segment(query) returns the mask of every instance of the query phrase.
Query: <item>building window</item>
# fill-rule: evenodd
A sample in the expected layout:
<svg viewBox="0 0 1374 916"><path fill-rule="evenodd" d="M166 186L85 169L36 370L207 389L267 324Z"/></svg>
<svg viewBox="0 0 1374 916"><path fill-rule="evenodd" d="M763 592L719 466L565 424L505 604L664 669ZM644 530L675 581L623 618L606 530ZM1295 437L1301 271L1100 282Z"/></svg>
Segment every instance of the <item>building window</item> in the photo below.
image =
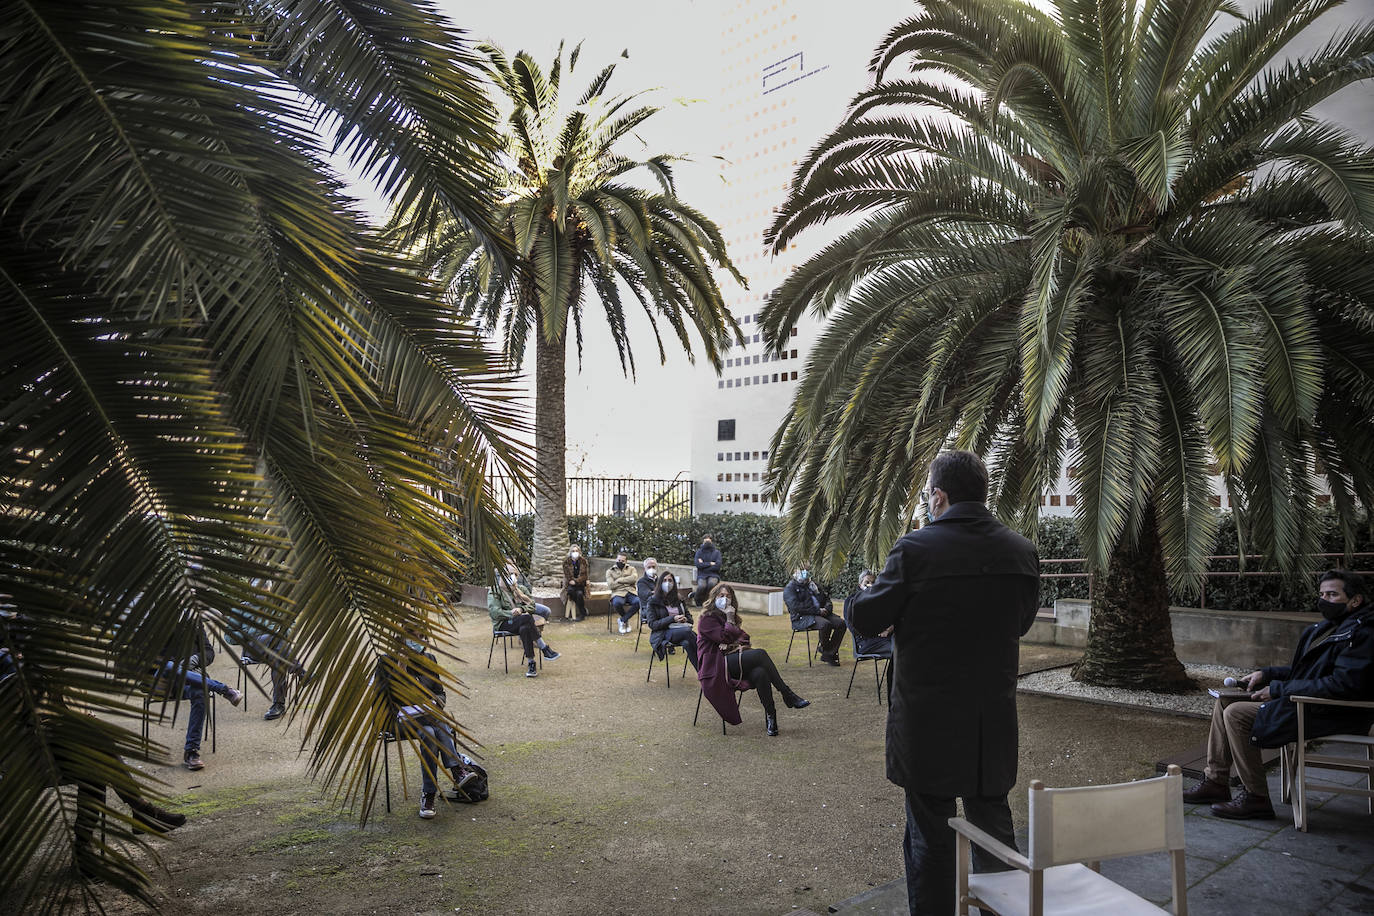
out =
<svg viewBox="0 0 1374 916"><path fill-rule="evenodd" d="M751 495L751 502L755 503L759 502L759 494L755 493Z"/></svg>
<svg viewBox="0 0 1374 916"><path fill-rule="evenodd" d="M1042 495L1040 498L1040 506L1043 507L1046 505L1046 500L1045 496Z"/></svg>
<svg viewBox="0 0 1374 916"><path fill-rule="evenodd" d="M1220 495L1209 495L1209 501L1212 507L1216 508L1220 508L1222 504L1221 497Z"/></svg>
<svg viewBox="0 0 1374 916"><path fill-rule="evenodd" d="M726 476L722 473L717 473L717 482L723 482Z"/></svg>
<svg viewBox="0 0 1374 916"><path fill-rule="evenodd" d="M1065 496L1065 505L1069 507L1076 506L1078 498L1076 494L1069 494Z"/></svg>
<svg viewBox="0 0 1374 916"><path fill-rule="evenodd" d="M724 460L728 462L733 460L732 453L724 453Z"/></svg>
<svg viewBox="0 0 1374 916"><path fill-rule="evenodd" d="M752 363L757 365L760 361L760 359L759 355L755 355L752 359Z"/></svg>
<svg viewBox="0 0 1374 916"><path fill-rule="evenodd" d="M724 380L718 380L718 388L724 388L725 384Z"/></svg>
<svg viewBox="0 0 1374 916"><path fill-rule="evenodd" d="M717 461L721 461L725 460L725 453L718 453L717 456Z"/></svg>
<svg viewBox="0 0 1374 916"><path fill-rule="evenodd" d="M716 493L716 502L724 502L724 494Z"/></svg>
<svg viewBox="0 0 1374 916"><path fill-rule="evenodd" d="M767 452L766 450L761 452L763 460L767 460L769 456L768 450Z"/></svg>
<svg viewBox="0 0 1374 916"><path fill-rule="evenodd" d="M1061 502L1060 497L1057 493L1050 496L1050 506L1060 506Z"/></svg>
<svg viewBox="0 0 1374 916"><path fill-rule="evenodd" d="M794 359L798 358L798 351L794 349L790 351L790 359Z"/></svg>
<svg viewBox="0 0 1374 916"><path fill-rule="evenodd" d="M752 455L753 460L760 460L760 454L758 451L754 451Z"/></svg>
<svg viewBox="0 0 1374 916"><path fill-rule="evenodd" d="M1069 479L1075 479L1078 475L1080 469L1076 466L1067 466L1065 470L1065 476Z"/></svg>
<svg viewBox="0 0 1374 916"><path fill-rule="evenodd" d="M775 374L772 374L772 381L776 383L779 379L779 377L777 373L773 373Z"/></svg>
<svg viewBox="0 0 1374 916"><path fill-rule="evenodd" d="M795 336L794 337L798 335L798 330L795 326L791 328L791 336Z"/></svg>
<svg viewBox="0 0 1374 916"><path fill-rule="evenodd" d="M1078 442L1076 438L1071 437L1067 439L1066 445L1068 449L1077 449L1078 446Z"/></svg>
<svg viewBox="0 0 1374 916"><path fill-rule="evenodd" d="M749 386L751 384L750 379L749 377L744 377L742 381L745 386Z"/></svg>
<svg viewBox="0 0 1374 916"><path fill-rule="evenodd" d="M752 380L754 384L758 384L759 382L759 376L756 375L752 377Z"/></svg>
<svg viewBox="0 0 1374 916"><path fill-rule="evenodd" d="M741 452L734 452L734 459L738 461L739 460L744 460Z"/></svg>
<svg viewBox="0 0 1374 916"><path fill-rule="evenodd" d="M1331 505L1331 494L1317 494L1316 499L1316 505L1320 507Z"/></svg>
<svg viewBox="0 0 1374 916"><path fill-rule="evenodd" d="M733 379L731 379L726 381L726 387L729 388L733 388L734 384Z"/></svg>
<svg viewBox="0 0 1374 916"><path fill-rule="evenodd" d="M745 315L743 319L744 323L750 323L752 319L750 315Z"/></svg>
<svg viewBox="0 0 1374 916"><path fill-rule="evenodd" d="M793 370L790 374L790 380L798 380L798 372Z"/></svg>

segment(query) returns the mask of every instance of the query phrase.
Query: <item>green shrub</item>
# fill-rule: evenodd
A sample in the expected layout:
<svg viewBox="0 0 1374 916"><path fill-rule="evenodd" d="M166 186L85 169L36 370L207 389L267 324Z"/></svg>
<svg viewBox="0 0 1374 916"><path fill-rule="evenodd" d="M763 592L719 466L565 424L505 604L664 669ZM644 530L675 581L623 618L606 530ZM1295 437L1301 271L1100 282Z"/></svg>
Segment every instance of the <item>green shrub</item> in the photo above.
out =
<svg viewBox="0 0 1374 916"><path fill-rule="evenodd" d="M592 556L612 556L622 548L635 559L653 555L663 562L689 565L703 535L711 532L723 555L725 576L727 580L783 586L792 572L780 553L780 518L765 515L724 513L677 519L600 516L569 516L570 539ZM1275 575L1211 576L1206 580L1205 605L1210 608L1253 611L1309 609L1314 588L1308 579L1288 580ZM1037 538L1041 560L1081 560L1083 553L1073 518L1047 517L1039 521ZM1041 606L1051 607L1056 598L1088 598L1088 580L1080 575L1083 563L1045 563L1041 584ZM1333 513L1324 510L1319 517L1322 553L1343 554L1345 546ZM852 556L830 586L837 601L854 591L865 560ZM1234 518L1224 512L1213 551L1215 557L1237 553ZM527 565L533 534L533 515L525 514L512 520L525 548L520 562ZM1352 553L1374 553L1374 536L1367 518L1359 525ZM1182 588L1175 588L1173 599L1179 605L1195 605L1202 599ZM1356 558L1350 567L1365 571L1374 570L1374 557ZM1236 571L1235 560L1216 560L1211 567L1216 572ZM1320 568L1343 565L1338 556L1315 563ZM1261 560L1251 560L1246 569L1263 569Z"/></svg>

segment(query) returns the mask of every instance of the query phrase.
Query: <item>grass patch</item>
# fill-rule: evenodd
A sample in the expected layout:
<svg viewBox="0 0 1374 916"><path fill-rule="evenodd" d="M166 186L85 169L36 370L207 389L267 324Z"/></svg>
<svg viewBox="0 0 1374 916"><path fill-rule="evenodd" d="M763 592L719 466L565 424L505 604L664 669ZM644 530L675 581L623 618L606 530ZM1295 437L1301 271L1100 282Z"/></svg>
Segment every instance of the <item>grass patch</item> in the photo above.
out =
<svg viewBox="0 0 1374 916"><path fill-rule="evenodd" d="M302 828L266 838L250 848L250 852L260 852L285 849L308 845L331 839L333 835L328 831L317 828Z"/></svg>
<svg viewBox="0 0 1374 916"><path fill-rule="evenodd" d="M189 818L193 818L223 812L228 812L264 802L267 789L265 785L225 788L210 794L202 795L191 793L173 797L167 800L166 807L172 811L184 814Z"/></svg>

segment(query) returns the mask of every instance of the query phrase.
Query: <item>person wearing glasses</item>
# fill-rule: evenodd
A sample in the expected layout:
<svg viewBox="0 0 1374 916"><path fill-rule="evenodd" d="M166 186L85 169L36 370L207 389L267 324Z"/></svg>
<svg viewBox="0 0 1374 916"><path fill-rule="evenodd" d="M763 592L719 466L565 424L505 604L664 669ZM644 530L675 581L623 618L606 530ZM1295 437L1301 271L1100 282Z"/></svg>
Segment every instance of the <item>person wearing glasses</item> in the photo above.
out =
<svg viewBox="0 0 1374 916"><path fill-rule="evenodd" d="M968 821L1009 846L1016 847L1007 794L1016 782L1018 754L1016 691L1020 638L1033 624L1039 603L1039 561L1033 543L1004 526L986 507L988 472L979 456L965 451L944 451L931 462L925 496L930 522L898 539L874 584L854 598L850 610L855 633L872 638L891 627L895 647L887 730L887 777L905 791L907 824L904 848L909 907L912 913L949 913L955 906L955 837L947 824L961 798ZM1001 870L1007 867L975 847L974 870Z"/></svg>

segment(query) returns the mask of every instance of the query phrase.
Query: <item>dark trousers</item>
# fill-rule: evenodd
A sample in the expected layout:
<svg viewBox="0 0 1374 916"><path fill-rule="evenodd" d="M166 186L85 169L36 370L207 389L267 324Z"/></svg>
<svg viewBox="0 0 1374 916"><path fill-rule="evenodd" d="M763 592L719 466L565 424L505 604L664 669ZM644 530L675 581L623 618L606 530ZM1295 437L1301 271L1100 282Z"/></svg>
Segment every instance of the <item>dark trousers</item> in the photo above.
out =
<svg viewBox="0 0 1374 916"><path fill-rule="evenodd" d="M832 612L824 615L816 614L814 618L817 629L818 647L820 652L823 656L837 653L846 635L847 629L843 618Z"/></svg>
<svg viewBox="0 0 1374 916"><path fill-rule="evenodd" d="M290 673L292 669L300 669L300 665L290 658L290 646L277 636L264 641L259 639L250 639L245 641L242 647L244 656L267 665L269 671L272 693L272 706L285 707Z"/></svg>
<svg viewBox="0 0 1374 916"><path fill-rule="evenodd" d="M715 575L709 575L699 579L698 584L693 593L692 599L694 604L698 607L702 606L712 588L720 582L720 577Z"/></svg>
<svg viewBox="0 0 1374 916"><path fill-rule="evenodd" d="M568 599L575 604L577 611L575 619L581 619L586 617L587 613L585 599L585 587L574 585L567 586Z"/></svg>
<svg viewBox="0 0 1374 916"><path fill-rule="evenodd" d="M619 614L622 623L627 623L630 618L640 611L640 603L637 595L623 595L613 597L611 601L612 610Z"/></svg>
<svg viewBox="0 0 1374 916"><path fill-rule="evenodd" d="M769 715L776 715L776 710L771 687L776 687L785 697L793 693L783 681L774 662L764 649L747 649L738 653L727 654L727 671L730 678L747 680L756 691L765 712Z"/></svg>
<svg viewBox="0 0 1374 916"><path fill-rule="evenodd" d="M534 659L534 646L539 637L538 628L532 615L524 612L517 612L508 619L502 628L507 632L517 635L521 642L525 659Z"/></svg>
<svg viewBox="0 0 1374 916"><path fill-rule="evenodd" d="M956 814L956 798L922 794L906 789L906 831L903 845L909 905L911 916L944 916L954 911L956 870L956 838L947 821ZM1010 847L1015 848L1012 818L1006 796L963 797L965 817L974 825ZM975 872L1003 871L1010 868L975 845L971 860Z"/></svg>
<svg viewBox="0 0 1374 916"><path fill-rule="evenodd" d="M680 627L678 628L669 628L659 644L653 646L661 658L665 657L667 646L674 645L684 647L694 671L698 668L697 651L697 640L695 631L689 627Z"/></svg>

